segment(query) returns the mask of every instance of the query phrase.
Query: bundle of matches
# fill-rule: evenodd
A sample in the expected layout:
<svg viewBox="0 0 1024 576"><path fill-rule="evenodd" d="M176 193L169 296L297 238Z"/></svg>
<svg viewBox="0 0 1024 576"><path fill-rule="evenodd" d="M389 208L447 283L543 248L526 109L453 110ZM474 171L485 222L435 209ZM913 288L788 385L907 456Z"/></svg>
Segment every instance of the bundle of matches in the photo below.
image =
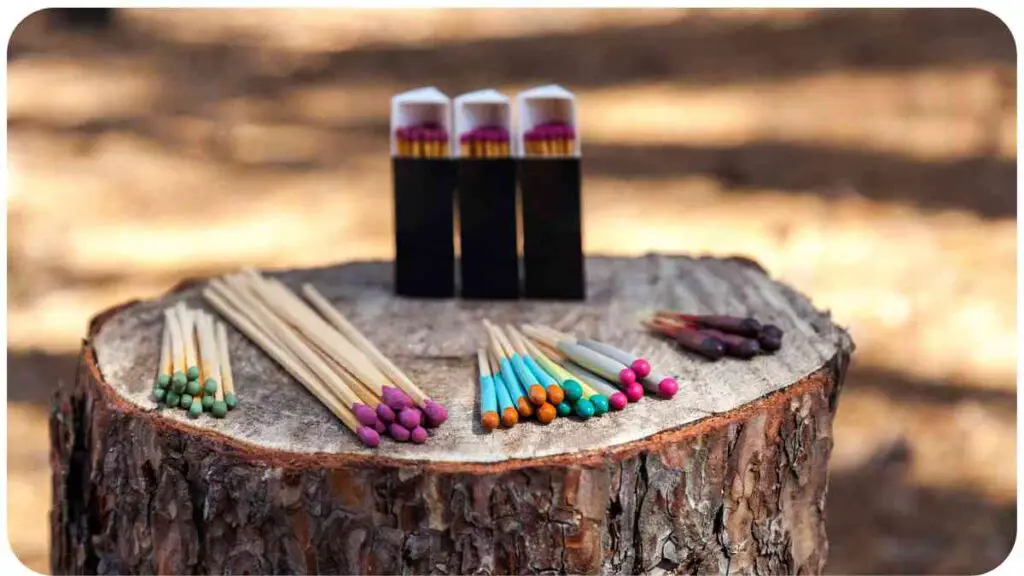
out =
<svg viewBox="0 0 1024 576"><path fill-rule="evenodd" d="M412 158L445 158L449 156L448 133L444 128L434 123L425 123L420 125L398 128L395 132L398 156Z"/></svg>
<svg viewBox="0 0 1024 576"><path fill-rule="evenodd" d="M772 353L780 349L784 333L780 328L772 324L762 324L755 319L721 315L691 315L668 311L659 311L653 318L644 322L645 326L653 332L672 338L683 348L712 360L717 360L727 355L734 358L749 359L762 353Z"/></svg>
<svg viewBox="0 0 1024 576"><path fill-rule="evenodd" d="M515 426L519 421L535 416L541 424L548 424L558 416L559 410L557 406L564 402L567 392L548 374L543 372L529 356L518 333L508 325L505 330L485 320L484 325L488 334L490 361L486 363L480 360L481 380L481 401L482 425L489 430L497 427L495 417L487 415L490 407L500 408L500 423L507 427ZM486 386L488 377L493 383L493 389Z"/></svg>
<svg viewBox="0 0 1024 576"><path fill-rule="evenodd" d="M548 122L539 125L526 132L523 136L525 152L526 156L557 157L572 156L575 151L575 133L572 127L564 122Z"/></svg>
<svg viewBox="0 0 1024 576"><path fill-rule="evenodd" d="M171 408L187 409L190 417L196 418L205 411L217 418L224 418L228 411L235 408L238 402L231 372L225 327L203 311L187 309L183 303L163 311L165 318L158 375L153 391L154 400Z"/></svg>
<svg viewBox="0 0 1024 576"><path fill-rule="evenodd" d="M250 269L241 273L213 280L203 294L212 306L291 375L343 422L366 446L376 447L385 433L400 442L424 443L429 435L424 427L438 426L447 419L447 410L427 395L385 356L312 286L307 284L301 288L308 304L278 280L265 278Z"/></svg>
<svg viewBox="0 0 1024 576"><path fill-rule="evenodd" d="M486 126L476 128L460 136L460 154L462 158L506 158L510 156L510 134L505 128L498 126Z"/></svg>

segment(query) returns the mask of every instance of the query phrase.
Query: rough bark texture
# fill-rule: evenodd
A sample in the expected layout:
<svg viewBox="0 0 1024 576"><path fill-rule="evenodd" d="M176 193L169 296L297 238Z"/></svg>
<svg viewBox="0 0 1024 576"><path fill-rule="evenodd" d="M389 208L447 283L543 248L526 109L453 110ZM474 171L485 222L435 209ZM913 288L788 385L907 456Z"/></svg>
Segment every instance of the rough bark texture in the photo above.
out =
<svg viewBox="0 0 1024 576"><path fill-rule="evenodd" d="M75 387L58 391L51 421L54 502L52 568L55 573L552 573L819 573L827 555L824 513L832 419L853 345L843 332L832 356L813 371L757 399L607 450L485 462L404 460L360 454L302 454L259 447L156 413L128 399L102 376L92 341L102 325L124 309L97 317L84 346Z"/></svg>

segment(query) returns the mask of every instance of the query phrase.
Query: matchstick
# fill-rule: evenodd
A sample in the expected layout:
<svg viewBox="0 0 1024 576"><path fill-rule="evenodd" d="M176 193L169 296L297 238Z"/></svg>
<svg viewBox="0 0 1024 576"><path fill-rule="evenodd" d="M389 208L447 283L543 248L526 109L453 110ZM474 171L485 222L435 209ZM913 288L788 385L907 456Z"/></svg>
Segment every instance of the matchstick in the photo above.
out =
<svg viewBox="0 0 1024 576"><path fill-rule="evenodd" d="M497 404L498 402L493 377L484 349L477 349L477 355L479 374L479 384L481 424L486 430L493 430L498 427L500 423L500 419L497 412Z"/></svg>
<svg viewBox="0 0 1024 576"><path fill-rule="evenodd" d="M609 406L611 410L620 411L628 404L628 400L625 395L613 385L597 375L577 365L567 362L561 365L579 380L585 382L598 393L607 397Z"/></svg>
<svg viewBox="0 0 1024 576"><path fill-rule="evenodd" d="M152 394L153 400L159 404L165 400L173 372L173 366L170 337L170 329L165 323L161 330L161 342L159 363L157 372L157 376L154 382Z"/></svg>
<svg viewBox="0 0 1024 576"><path fill-rule="evenodd" d="M226 414L226 406L222 406L215 412L217 405L216 396L222 392L222 375L220 348L214 327L212 316L204 312L199 312L197 318L197 334L199 338L200 356L200 363L202 375L202 394L199 398L199 407L195 414L197 416L203 411L209 411L214 417L221 418Z"/></svg>
<svg viewBox="0 0 1024 576"><path fill-rule="evenodd" d="M626 396L632 401L638 401L637 392L641 398L644 390L636 381L636 377L632 370L623 364L594 351L569 341L558 339L549 333L530 325L525 325L521 328L529 336L554 348L563 352L576 363L589 369L607 379L614 382L621 382L626 389Z"/></svg>
<svg viewBox="0 0 1024 576"><path fill-rule="evenodd" d="M173 367L173 372L171 382L171 390L176 396L184 392L187 381L187 376L185 372L187 369L185 358L183 335L181 331L181 326L178 320L177 315L173 308L164 309L165 320L165 324L170 330L171 336ZM171 405L171 398L167 398L167 404L172 407L178 404Z"/></svg>
<svg viewBox="0 0 1024 576"><path fill-rule="evenodd" d="M654 315L681 323L689 324L700 329L710 329L751 338L757 338L762 329L762 324L752 317L738 317L723 315L693 315L661 310Z"/></svg>
<svg viewBox="0 0 1024 576"><path fill-rule="evenodd" d="M528 397L535 405L540 406L547 402L547 395L545 389L540 384L536 378L526 366L519 354L514 348L509 340L501 329L485 320L485 324L490 326L491 331L495 334L509 359L520 383L526 391Z"/></svg>
<svg viewBox="0 0 1024 576"><path fill-rule="evenodd" d="M226 325L222 322L217 322L216 329L217 334L219 365L221 372L221 385L216 392L214 399L214 404L211 411L215 417L222 417L228 410L232 410L236 407L238 402L235 390L233 372L231 366Z"/></svg>
<svg viewBox="0 0 1024 576"><path fill-rule="evenodd" d="M198 354L196 340L194 313L187 308L183 301L179 301L177 305L177 310L179 321L181 324L187 369L186 374L187 380L192 381L196 381L199 377Z"/></svg>
<svg viewBox="0 0 1024 576"><path fill-rule="evenodd" d="M594 388L585 380L577 378L576 375L568 371L566 367L571 365L567 356L561 351L551 348L545 344L539 342L538 347L543 350L546 355L554 361L578 383L583 391L583 399L588 400L593 406L593 416L599 416L608 412L610 408L608 397L602 394Z"/></svg>
<svg viewBox="0 0 1024 576"><path fill-rule="evenodd" d="M261 329L235 310L236 305L230 305L227 300L215 291L208 288L203 291L204 298L239 330L254 342L314 395L352 431L367 447L375 447L379 445L380 438L376 430L361 423L349 409L312 373L300 363L293 360L290 354L276 344L268 337L264 335Z"/></svg>
<svg viewBox="0 0 1024 576"><path fill-rule="evenodd" d="M495 386L501 417L501 424L507 428L510 428L516 425L518 421L519 415L514 403L507 384L501 375L498 360L492 353L486 355Z"/></svg>
<svg viewBox="0 0 1024 576"><path fill-rule="evenodd" d="M672 338L684 349L698 354L710 360L718 360L726 354L725 344L720 340L705 334L696 329L661 318L657 317L641 323L653 332Z"/></svg>
<svg viewBox="0 0 1024 576"><path fill-rule="evenodd" d="M520 356L528 369L546 390L547 394L547 399L556 406L565 400L565 393L552 376L546 372L536 363L525 343L525 337L511 325L506 325L506 329L515 350Z"/></svg>
<svg viewBox="0 0 1024 576"><path fill-rule="evenodd" d="M701 329L701 332L711 337L716 338L724 344L728 355L742 359L748 359L752 358L760 353L761 349L759 341L755 338L749 338L735 334L731 334L713 329Z"/></svg>
<svg viewBox="0 0 1024 576"><path fill-rule="evenodd" d="M520 382L518 381L511 363L496 334L492 324L484 322L485 329L488 333L492 352L498 360L501 375L517 409L521 417L527 418L533 415L533 409Z"/></svg>
<svg viewBox="0 0 1024 576"><path fill-rule="evenodd" d="M427 424L435 428L447 420L447 410L438 402L432 399L423 391L353 325L313 286L307 283L302 286L302 292L318 312L341 333L352 341L355 346L367 356L396 383L403 392L409 396L423 411L427 419Z"/></svg>

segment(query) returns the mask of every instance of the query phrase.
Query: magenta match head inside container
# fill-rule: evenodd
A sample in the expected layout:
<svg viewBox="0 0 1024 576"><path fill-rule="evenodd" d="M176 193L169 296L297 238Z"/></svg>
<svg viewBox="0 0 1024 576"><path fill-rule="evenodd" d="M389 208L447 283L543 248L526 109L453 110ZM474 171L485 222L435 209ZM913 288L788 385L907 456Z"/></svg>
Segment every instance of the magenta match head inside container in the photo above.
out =
<svg viewBox="0 0 1024 576"><path fill-rule="evenodd" d="M658 395L664 398L671 398L678 392L678 384L672 377L667 377L660 381L658 387Z"/></svg>
<svg viewBox="0 0 1024 576"><path fill-rule="evenodd" d="M645 378L651 371L651 366L644 358L637 358L630 366L637 378Z"/></svg>
<svg viewBox="0 0 1024 576"><path fill-rule="evenodd" d="M411 408L406 408L401 411L398 416L398 422L404 427L411 430L421 425L422 417L422 412L417 408L413 407Z"/></svg>
<svg viewBox="0 0 1024 576"><path fill-rule="evenodd" d="M426 418L426 424L431 427L436 427L446 421L448 416L447 410L440 404L432 400L427 400L423 407L423 411Z"/></svg>
<svg viewBox="0 0 1024 576"><path fill-rule="evenodd" d="M390 436L395 440L399 442L405 442L409 440L410 436L410 431L399 424L393 423L388 428Z"/></svg>
<svg viewBox="0 0 1024 576"><path fill-rule="evenodd" d="M420 426L416 426L411 432L410 435L410 439L413 443L417 444L421 444L425 443L428 437L427 430Z"/></svg>
<svg viewBox="0 0 1024 576"><path fill-rule="evenodd" d="M628 402L626 395L620 392L615 392L608 398L609 406L612 410L617 411L624 409Z"/></svg>
<svg viewBox="0 0 1024 576"><path fill-rule="evenodd" d="M374 427L377 420L377 416L374 410L360 403L356 403L352 405L353 413L358 421L365 426Z"/></svg>
<svg viewBox="0 0 1024 576"><path fill-rule="evenodd" d="M403 127L396 129L395 134L396 138L400 140L405 140L409 139L409 132L408 128Z"/></svg>
<svg viewBox="0 0 1024 576"><path fill-rule="evenodd" d="M378 446L380 442L380 435L373 429L365 426L358 429L356 433L359 438L365 446L373 448Z"/></svg>

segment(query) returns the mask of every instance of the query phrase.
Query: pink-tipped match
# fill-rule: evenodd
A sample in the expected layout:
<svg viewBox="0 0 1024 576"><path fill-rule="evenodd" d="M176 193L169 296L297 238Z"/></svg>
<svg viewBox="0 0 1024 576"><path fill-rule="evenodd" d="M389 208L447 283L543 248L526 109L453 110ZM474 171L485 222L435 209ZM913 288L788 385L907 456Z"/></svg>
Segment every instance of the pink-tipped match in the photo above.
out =
<svg viewBox="0 0 1024 576"><path fill-rule="evenodd" d="M380 442L380 435L373 429L365 426L357 429L357 435L365 446L373 448L378 446Z"/></svg>
<svg viewBox="0 0 1024 576"><path fill-rule="evenodd" d="M395 130L395 136L399 139L407 139L409 132L407 128L402 127Z"/></svg>
<svg viewBox="0 0 1024 576"><path fill-rule="evenodd" d="M387 424L393 423L396 419L396 416L394 412L390 407L383 403L382 403L377 406L376 414L379 420Z"/></svg>
<svg viewBox="0 0 1024 576"><path fill-rule="evenodd" d="M421 444L425 443L428 437L427 430L420 426L414 428L410 434L410 439L413 443L417 444Z"/></svg>
<svg viewBox="0 0 1024 576"><path fill-rule="evenodd" d="M377 416L374 410L360 403L356 403L352 405L352 410L358 422L373 429L377 420Z"/></svg>
<svg viewBox="0 0 1024 576"><path fill-rule="evenodd" d="M418 408L412 407L414 408L406 408L401 411L398 416L398 421L402 426L411 430L421 425L422 417L422 413Z"/></svg>
<svg viewBox="0 0 1024 576"><path fill-rule="evenodd" d="M382 401L395 411L400 411L413 405L413 401L402 391L395 388L392 388L389 394L386 389L382 394Z"/></svg>
<svg viewBox="0 0 1024 576"><path fill-rule="evenodd" d="M615 392L608 398L610 410L618 411L622 410L626 406L628 402L626 395L620 392Z"/></svg>
<svg viewBox="0 0 1024 576"><path fill-rule="evenodd" d="M625 391L625 395L629 401L634 403L638 401L643 398L645 392L643 387L639 383L635 383L628 386Z"/></svg>
<svg viewBox="0 0 1024 576"><path fill-rule="evenodd" d="M387 426L383 421L378 420L374 427L378 435L383 434L387 431Z"/></svg>
<svg viewBox="0 0 1024 576"><path fill-rule="evenodd" d="M443 422L447 420L448 416L447 410L440 404L432 400L427 400L423 407L423 411L426 418L426 424L431 427L435 427L440 426Z"/></svg>
<svg viewBox="0 0 1024 576"><path fill-rule="evenodd" d="M623 368L618 374L620 382L627 386L631 386L637 382L637 376L631 369L627 368Z"/></svg>
<svg viewBox="0 0 1024 576"><path fill-rule="evenodd" d="M409 440L410 435L410 431L399 424L395 423L390 425L388 428L388 432L393 439L399 442L405 442Z"/></svg>
<svg viewBox="0 0 1024 576"><path fill-rule="evenodd" d="M641 379L647 376L651 371L651 366L644 358L637 358L630 366L636 377Z"/></svg>
<svg viewBox="0 0 1024 576"><path fill-rule="evenodd" d="M474 140L474 134L470 132L471 133L465 133L461 135L460 139L460 143L463 145L471 144Z"/></svg>
<svg viewBox="0 0 1024 576"><path fill-rule="evenodd" d="M672 378L668 377L661 381L658 386L658 395L664 398L671 398L678 392L678 383Z"/></svg>

